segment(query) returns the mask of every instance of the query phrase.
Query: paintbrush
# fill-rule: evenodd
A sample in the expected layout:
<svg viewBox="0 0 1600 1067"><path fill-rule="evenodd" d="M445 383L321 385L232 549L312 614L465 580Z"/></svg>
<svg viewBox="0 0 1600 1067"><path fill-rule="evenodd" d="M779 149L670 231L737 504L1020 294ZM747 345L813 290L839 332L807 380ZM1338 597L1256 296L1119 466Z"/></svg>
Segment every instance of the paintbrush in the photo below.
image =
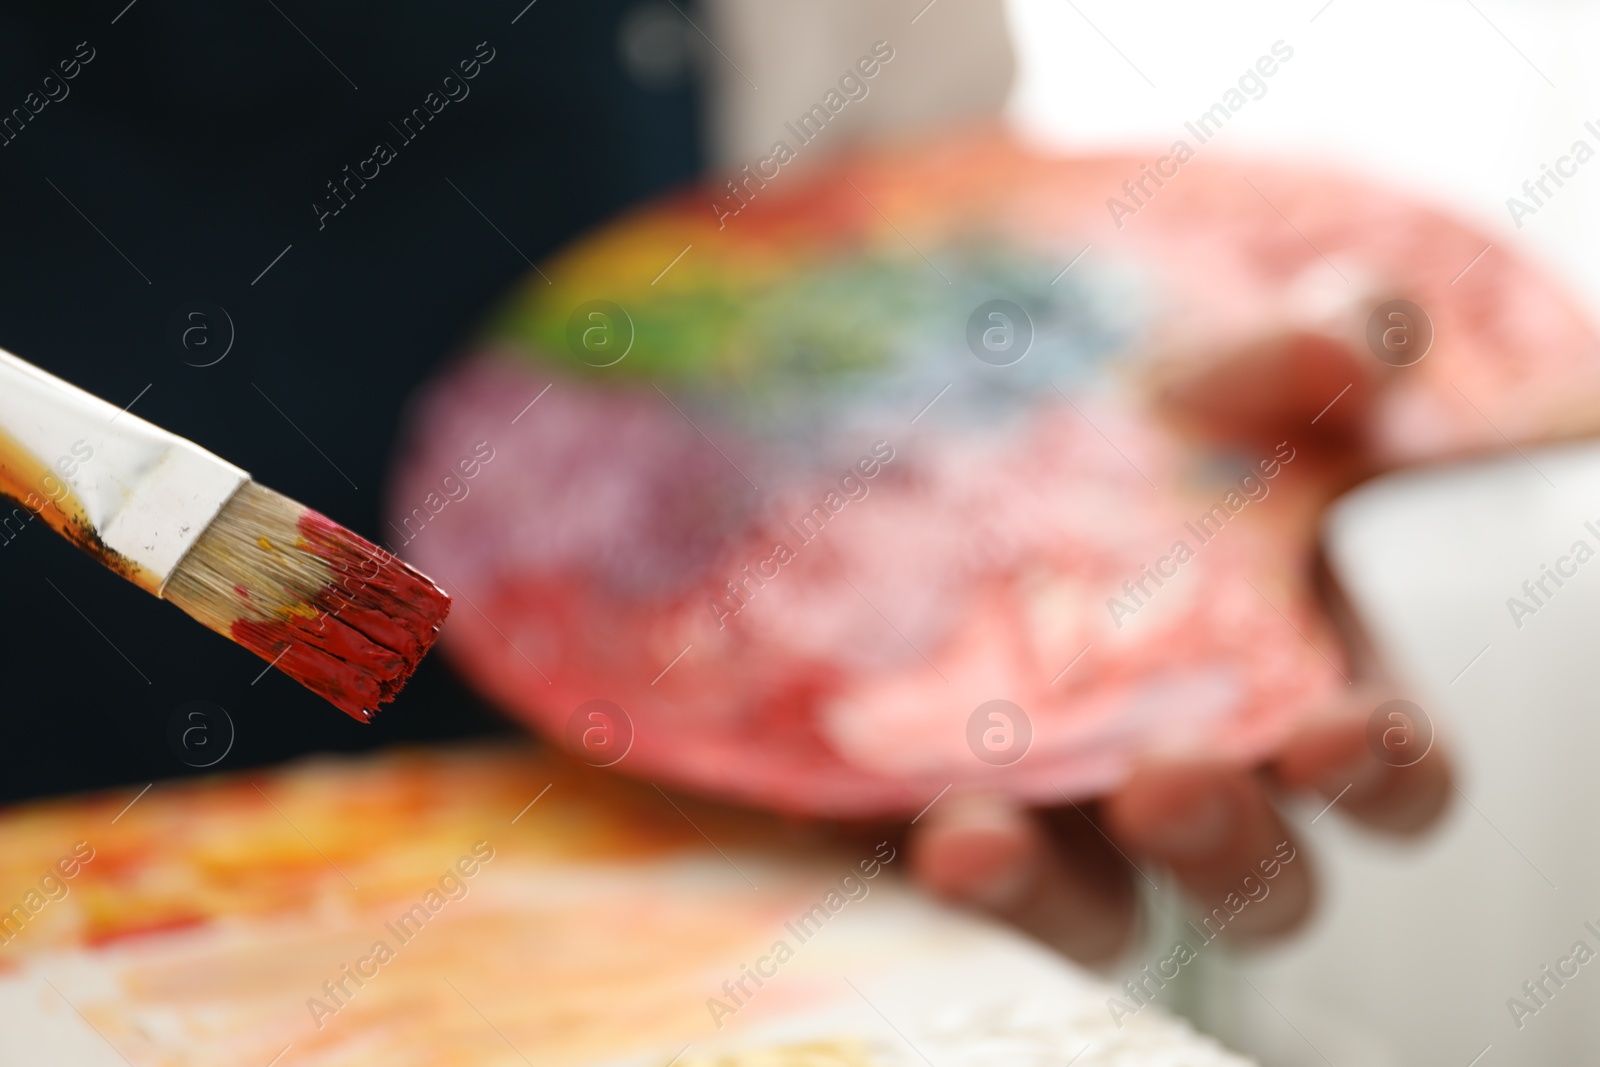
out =
<svg viewBox="0 0 1600 1067"><path fill-rule="evenodd" d="M368 722L381 704L393 699L437 636L451 601L433 582L386 551L311 509L253 481L243 469L0 350L0 493L12 498L102 564L261 657L358 720Z"/></svg>

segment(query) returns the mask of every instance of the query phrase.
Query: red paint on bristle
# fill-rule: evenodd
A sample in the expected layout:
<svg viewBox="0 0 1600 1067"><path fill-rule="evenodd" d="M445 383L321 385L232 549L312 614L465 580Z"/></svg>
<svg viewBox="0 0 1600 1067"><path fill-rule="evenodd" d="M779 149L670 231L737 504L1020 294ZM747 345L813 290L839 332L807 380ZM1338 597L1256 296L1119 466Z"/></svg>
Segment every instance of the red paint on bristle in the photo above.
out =
<svg viewBox="0 0 1600 1067"><path fill-rule="evenodd" d="M378 707L394 698L431 646L450 607L450 598L425 576L402 561L317 512L307 509L299 519L300 547L325 561L337 577L306 600L308 613L266 623L241 619L232 626L232 638L268 661L361 722L370 722Z"/></svg>

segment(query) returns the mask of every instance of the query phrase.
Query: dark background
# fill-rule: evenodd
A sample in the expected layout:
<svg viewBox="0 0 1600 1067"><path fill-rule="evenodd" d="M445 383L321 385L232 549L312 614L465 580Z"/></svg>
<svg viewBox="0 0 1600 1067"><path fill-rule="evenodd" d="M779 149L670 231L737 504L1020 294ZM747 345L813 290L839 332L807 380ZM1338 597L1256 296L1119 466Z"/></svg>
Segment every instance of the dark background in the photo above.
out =
<svg viewBox="0 0 1600 1067"><path fill-rule="evenodd" d="M198 443L249 470L255 478L379 541L385 466L408 397L533 261L618 208L693 176L700 162L694 32L684 14L661 0L513 0L462 4L317 5L298 0L242 0L238 3L114 0L86 5L15 4L0 12L0 116L11 112L86 41L96 55L0 154L0 346L120 406ZM314 750L343 750L512 729L471 694L436 655L371 726L360 725L274 670L256 680L266 663L105 571L36 522L0 545L1 800L195 773L168 739L169 724L194 700L226 708L237 738L217 770L267 763ZM482 42L496 51L462 101L451 103L404 148L387 124L406 115ZM320 232L311 206L345 167L368 157L379 139L393 143L399 156ZM196 368L219 353L174 345L170 324L197 300L227 309L236 343L220 364ZM227 325L206 320L208 335L223 343Z"/></svg>

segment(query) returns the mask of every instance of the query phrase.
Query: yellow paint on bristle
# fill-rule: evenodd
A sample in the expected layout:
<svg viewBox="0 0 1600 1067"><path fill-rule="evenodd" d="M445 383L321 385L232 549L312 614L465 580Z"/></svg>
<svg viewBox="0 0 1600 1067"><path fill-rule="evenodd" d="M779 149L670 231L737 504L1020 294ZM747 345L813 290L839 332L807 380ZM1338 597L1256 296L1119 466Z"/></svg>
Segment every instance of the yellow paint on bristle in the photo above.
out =
<svg viewBox="0 0 1600 1067"><path fill-rule="evenodd" d="M279 619L302 618L319 618L327 613L303 600L298 600L293 603L285 606L274 613Z"/></svg>
<svg viewBox="0 0 1600 1067"><path fill-rule="evenodd" d="M258 545L265 550L270 551L276 551L275 548L264 534L258 537Z"/></svg>

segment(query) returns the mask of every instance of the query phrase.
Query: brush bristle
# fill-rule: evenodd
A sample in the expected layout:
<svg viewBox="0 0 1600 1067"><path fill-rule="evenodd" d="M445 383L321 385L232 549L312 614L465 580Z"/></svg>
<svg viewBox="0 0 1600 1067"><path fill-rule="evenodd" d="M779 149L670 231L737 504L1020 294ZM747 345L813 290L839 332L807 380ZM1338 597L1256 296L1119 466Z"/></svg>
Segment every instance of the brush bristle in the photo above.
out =
<svg viewBox="0 0 1600 1067"><path fill-rule="evenodd" d="M196 620L248 648L358 720L368 722L380 705L393 699L432 644L449 609L450 598L429 579L384 550L299 503L256 483L247 482L231 498L174 571L161 594Z"/></svg>

